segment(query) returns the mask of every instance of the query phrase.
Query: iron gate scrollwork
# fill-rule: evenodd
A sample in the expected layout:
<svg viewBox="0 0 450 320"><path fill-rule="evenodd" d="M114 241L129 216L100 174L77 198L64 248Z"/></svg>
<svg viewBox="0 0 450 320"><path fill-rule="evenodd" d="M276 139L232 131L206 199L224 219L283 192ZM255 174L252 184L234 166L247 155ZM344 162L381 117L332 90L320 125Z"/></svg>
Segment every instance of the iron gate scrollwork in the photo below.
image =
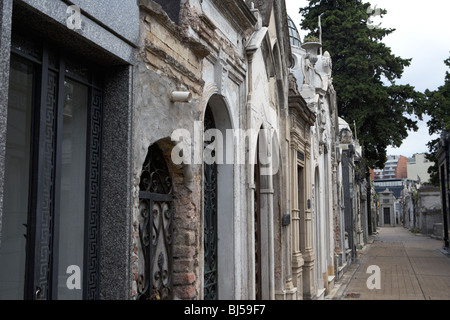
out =
<svg viewBox="0 0 450 320"><path fill-rule="evenodd" d="M140 181L139 208L141 222L139 226L139 238L144 258L144 273L138 277L138 299L147 300L169 300L173 298L172 283L172 278L173 258L172 252L174 208L173 203L173 185L162 152L155 144L149 148L147 157L144 163Z"/></svg>
<svg viewBox="0 0 450 320"><path fill-rule="evenodd" d="M204 300L214 300L218 299L218 276L217 253L217 165L215 162L211 164L204 163ZM205 113L204 128L205 131L215 128L214 118L208 105ZM214 141L213 139L210 141L205 141L205 147ZM214 150L210 156L214 157Z"/></svg>

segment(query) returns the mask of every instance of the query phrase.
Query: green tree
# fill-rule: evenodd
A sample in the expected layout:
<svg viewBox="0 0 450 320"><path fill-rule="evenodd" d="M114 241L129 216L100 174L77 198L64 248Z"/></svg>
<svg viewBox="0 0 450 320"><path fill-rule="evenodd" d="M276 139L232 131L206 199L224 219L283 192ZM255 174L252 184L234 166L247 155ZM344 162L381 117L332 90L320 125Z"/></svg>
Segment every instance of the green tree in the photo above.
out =
<svg viewBox="0 0 450 320"><path fill-rule="evenodd" d="M396 29L372 28L368 24L370 3L364 3L359 0L310 0L308 6L300 9L300 13L304 16L301 27L306 30L310 30L310 34L318 35L318 18L321 14L322 38L323 50L329 52L333 60L333 81L337 94L338 114L350 124L355 120L359 139L364 151L364 156L369 167L383 168L386 160L386 150L388 146L399 147L408 135L408 130L418 131L417 122L407 115L415 114L421 119L422 115L418 110L421 93L415 91L414 87L409 85L397 85L396 80L401 78L404 68L410 65L411 59L403 59L392 54L391 49L380 41ZM383 9L378 12L382 16L388 12Z"/></svg>
<svg viewBox="0 0 450 320"><path fill-rule="evenodd" d="M431 117L427 123L430 135L435 134L439 134L444 129L448 132L450 132L450 73L448 70L446 73L444 84L434 91L426 90L425 93L425 100L423 104L423 111ZM430 182L438 187L439 181L437 159L436 155L437 151L439 138L438 138L431 141L427 144L429 151L426 155L427 159L434 163L434 165L428 169L430 176ZM450 68L450 57L443 62Z"/></svg>

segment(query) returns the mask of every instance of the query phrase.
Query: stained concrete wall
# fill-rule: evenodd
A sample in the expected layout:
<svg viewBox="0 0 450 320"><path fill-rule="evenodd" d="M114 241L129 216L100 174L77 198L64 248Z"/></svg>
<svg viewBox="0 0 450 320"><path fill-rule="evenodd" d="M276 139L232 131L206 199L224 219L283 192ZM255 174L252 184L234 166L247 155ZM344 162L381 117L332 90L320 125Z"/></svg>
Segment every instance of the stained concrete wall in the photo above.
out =
<svg viewBox="0 0 450 320"><path fill-rule="evenodd" d="M417 194L418 198L417 205L417 210L416 210L419 214L419 228L422 232L424 234L437 237L442 239L443 234L435 234L435 232L443 232L443 229L436 226L436 224L442 224L443 222L441 208L441 196L439 187L426 186L418 189Z"/></svg>

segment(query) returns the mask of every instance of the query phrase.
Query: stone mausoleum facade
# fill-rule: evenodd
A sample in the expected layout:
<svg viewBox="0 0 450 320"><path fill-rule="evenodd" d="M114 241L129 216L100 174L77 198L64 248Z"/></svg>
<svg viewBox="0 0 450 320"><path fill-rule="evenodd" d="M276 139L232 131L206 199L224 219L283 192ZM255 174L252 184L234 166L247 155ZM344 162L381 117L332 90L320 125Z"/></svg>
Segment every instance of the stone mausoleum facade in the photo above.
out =
<svg viewBox="0 0 450 320"><path fill-rule="evenodd" d="M203 0L75 1L47 0L4 0L0 5L0 89L0 189L0 299L171 300L283 300L324 299L355 256L349 253L353 244L363 245L367 235L367 213L364 209L364 179L345 178L344 157L353 140L344 143L332 80L332 58L319 43L302 43L294 22L289 18L284 1ZM346 191L352 193L353 223L346 221ZM351 179L354 188L345 186Z"/></svg>

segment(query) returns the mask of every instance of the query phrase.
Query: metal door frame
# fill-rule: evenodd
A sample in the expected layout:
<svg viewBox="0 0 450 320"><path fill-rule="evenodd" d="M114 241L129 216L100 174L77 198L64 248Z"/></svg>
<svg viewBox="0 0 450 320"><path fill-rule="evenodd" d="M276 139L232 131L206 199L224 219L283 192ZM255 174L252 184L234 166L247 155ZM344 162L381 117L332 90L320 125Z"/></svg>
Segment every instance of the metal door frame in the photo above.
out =
<svg viewBox="0 0 450 320"><path fill-rule="evenodd" d="M79 62L89 70L87 79L68 70L67 61L74 61L62 50L52 47L50 43L37 37L32 38L26 33L14 30L12 34L11 49L11 58L17 56L33 63L36 71L34 80L31 151L30 170L30 188L28 192L29 204L28 215L24 299L56 299L57 287L59 221L60 185L62 161L61 157L62 139L62 125L65 89L64 82L66 77L89 87L88 115L87 120L85 216L83 278L83 299L99 299L99 270L100 260L99 243L100 221L100 197L103 102L103 92L94 67L84 62Z"/></svg>

